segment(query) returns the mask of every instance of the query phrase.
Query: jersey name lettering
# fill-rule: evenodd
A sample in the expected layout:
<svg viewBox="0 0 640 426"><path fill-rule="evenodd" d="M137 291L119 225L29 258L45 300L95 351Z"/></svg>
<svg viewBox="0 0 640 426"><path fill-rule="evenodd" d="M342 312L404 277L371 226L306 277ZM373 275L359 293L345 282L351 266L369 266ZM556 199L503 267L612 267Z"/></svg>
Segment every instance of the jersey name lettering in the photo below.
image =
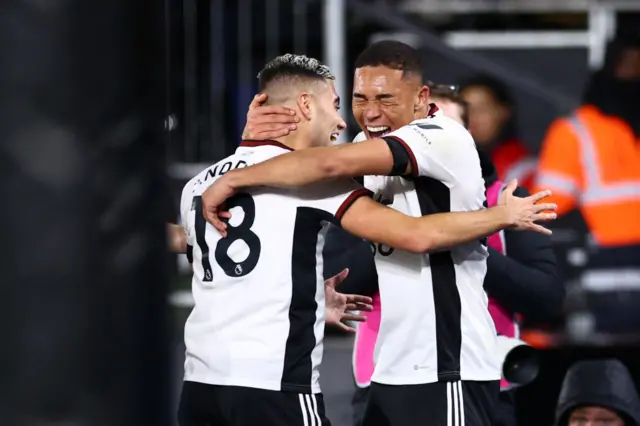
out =
<svg viewBox="0 0 640 426"><path fill-rule="evenodd" d="M242 160L238 160L234 167L232 161L228 161L221 164L220 163L216 164L213 168L208 170L205 176L204 181L206 182L209 178L213 178L224 175L232 169L242 168L247 166L246 162Z"/></svg>

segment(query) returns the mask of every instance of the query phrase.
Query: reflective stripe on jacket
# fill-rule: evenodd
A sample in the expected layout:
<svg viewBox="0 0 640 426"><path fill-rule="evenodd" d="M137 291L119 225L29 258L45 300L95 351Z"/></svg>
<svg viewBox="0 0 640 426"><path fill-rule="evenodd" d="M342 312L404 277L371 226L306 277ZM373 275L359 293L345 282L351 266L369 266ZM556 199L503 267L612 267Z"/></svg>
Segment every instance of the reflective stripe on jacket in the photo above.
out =
<svg viewBox="0 0 640 426"><path fill-rule="evenodd" d="M563 214L578 206L590 231L598 245L604 247L626 246L640 243L640 168L640 145L630 127L623 121L615 117L605 116L594 106L582 106L570 117L557 120L551 125L543 144L538 166L535 191L550 188L554 193L547 201L558 203L558 213Z"/></svg>

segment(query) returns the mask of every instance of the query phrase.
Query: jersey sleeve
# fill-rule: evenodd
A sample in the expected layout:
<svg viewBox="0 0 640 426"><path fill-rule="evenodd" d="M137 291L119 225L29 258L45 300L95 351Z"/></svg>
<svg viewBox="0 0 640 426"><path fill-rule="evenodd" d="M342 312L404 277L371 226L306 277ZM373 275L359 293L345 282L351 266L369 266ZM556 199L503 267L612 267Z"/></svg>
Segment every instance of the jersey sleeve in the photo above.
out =
<svg viewBox="0 0 640 426"><path fill-rule="evenodd" d="M194 242L193 243L194 237L192 228L189 224L189 213L191 209L193 200L192 191L191 193L192 186L192 182L190 182L185 185L182 192L180 204L180 214L179 223L185 230L186 235L187 239L187 254L190 260Z"/></svg>
<svg viewBox="0 0 640 426"><path fill-rule="evenodd" d="M312 190L317 194L314 200L310 200L311 207L325 212L333 216L335 222L339 224L344 215L357 199L364 196L372 197L373 193L360 185L352 179L326 182Z"/></svg>
<svg viewBox="0 0 640 426"><path fill-rule="evenodd" d="M445 129L438 124L420 123L412 123L393 132L382 138L386 141L393 156L394 163L391 175L402 175L410 164L412 175L416 177L422 176L434 178L443 181L451 179L451 172L443 165L445 161L459 145L450 143L451 135L462 138L471 137L462 133L457 129Z"/></svg>

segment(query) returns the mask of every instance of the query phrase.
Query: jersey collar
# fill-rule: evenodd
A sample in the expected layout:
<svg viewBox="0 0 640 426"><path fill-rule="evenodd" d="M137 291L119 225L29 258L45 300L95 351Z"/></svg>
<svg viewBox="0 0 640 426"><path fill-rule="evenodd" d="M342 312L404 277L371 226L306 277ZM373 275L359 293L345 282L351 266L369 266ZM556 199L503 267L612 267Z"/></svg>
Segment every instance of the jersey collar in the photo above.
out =
<svg viewBox="0 0 640 426"><path fill-rule="evenodd" d="M442 115L443 113L435 103L430 103L429 105L429 109L427 115L429 117L437 117Z"/></svg>
<svg viewBox="0 0 640 426"><path fill-rule="evenodd" d="M281 148L289 151L293 151L293 149L282 143L274 140L262 140L246 139L241 142L239 146L245 148L253 148L265 146L273 146Z"/></svg>

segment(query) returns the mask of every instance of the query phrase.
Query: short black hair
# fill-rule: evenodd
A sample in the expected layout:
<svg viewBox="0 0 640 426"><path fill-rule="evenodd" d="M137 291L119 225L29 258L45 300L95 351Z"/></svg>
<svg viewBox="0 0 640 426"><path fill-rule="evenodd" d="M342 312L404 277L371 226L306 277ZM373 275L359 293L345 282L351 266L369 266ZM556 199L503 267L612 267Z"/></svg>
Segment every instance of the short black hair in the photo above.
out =
<svg viewBox="0 0 640 426"><path fill-rule="evenodd" d="M328 67L318 60L302 55L287 54L277 57L271 61L262 69L258 75L259 85L259 91L264 91L272 82L284 80L304 78L314 80L334 80L335 78Z"/></svg>
<svg viewBox="0 0 640 426"><path fill-rule="evenodd" d="M514 108L514 100L508 87L503 83L497 79L487 75L479 74L471 77L463 82L460 86L460 92L472 87L480 87L489 91L497 102L508 108Z"/></svg>
<svg viewBox="0 0 640 426"><path fill-rule="evenodd" d="M355 64L355 68L382 66L393 69L403 71L403 77L408 74L415 75L422 78L422 62L420 53L412 47L404 43L393 40L384 40L372 44L362 51L356 60Z"/></svg>

